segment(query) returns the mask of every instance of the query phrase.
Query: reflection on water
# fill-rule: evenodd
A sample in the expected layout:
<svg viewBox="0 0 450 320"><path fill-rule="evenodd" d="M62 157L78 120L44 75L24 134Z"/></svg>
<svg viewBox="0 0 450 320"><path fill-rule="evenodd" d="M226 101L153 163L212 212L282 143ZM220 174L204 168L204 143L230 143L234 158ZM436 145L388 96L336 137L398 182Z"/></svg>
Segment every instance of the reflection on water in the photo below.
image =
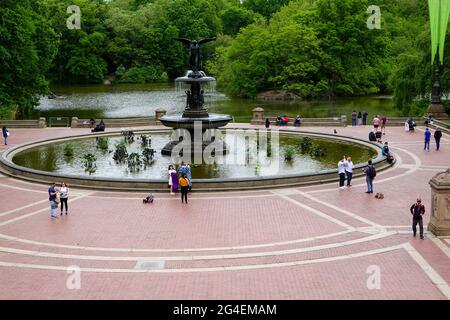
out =
<svg viewBox="0 0 450 320"><path fill-rule="evenodd" d="M237 133L226 133L225 138L232 152L222 158L223 164L213 164L191 165L193 179L210 178L237 178L291 174L314 173L325 170L336 169L337 162L345 155L351 155L355 164L364 163L376 155L373 150L362 146L348 143L314 139L314 144L326 151L326 155L322 157L313 157L307 154L302 154L299 147L302 140L296 136L281 136L279 140L279 150L276 149L276 141L272 141L273 145L273 151L270 157L263 151L259 162L251 158L251 148L257 148L255 144L246 143L245 135ZM97 177L112 177L116 178L129 177L148 179L166 179L168 165L172 162L170 157L161 156L160 149L170 140L170 136L166 134L151 134L152 146L157 152L151 165L144 167L138 172L131 172L125 164L117 164L113 159L113 153L116 145L124 139L117 136L108 138L108 150L104 151L98 148L95 138L73 141L74 151L74 157L70 158L64 156L64 143L53 144L26 151L15 156L13 160L18 165L44 171L74 175L88 175L84 170L82 158L86 154L91 153L97 156L97 171L91 175ZM142 153L142 146L137 138L135 142L127 145L128 154L133 152ZM285 150L291 147L295 148L295 153L292 161L284 161Z"/></svg>
<svg viewBox="0 0 450 320"><path fill-rule="evenodd" d="M61 86L52 88L53 92L60 97L55 99L41 98L40 105L33 116L56 117L103 118L153 116L157 108L164 108L171 114L182 112L185 106L185 98L184 91L176 89L175 84L167 83L160 84L125 84L110 86L100 85L78 86ZM211 92L205 96L205 103L211 113L218 113L229 114L233 117L235 122L249 122L252 115L252 109L259 105L265 109L268 116L275 116L287 114L294 116L298 114L304 117L333 117L344 115L350 116L353 110L362 111L367 110L372 117L375 113L391 116L400 116L399 112L393 108L393 102L389 99L383 99L372 96L349 98L344 98L334 101L323 100L317 101L275 101L271 102L229 98L223 94L216 92Z"/></svg>

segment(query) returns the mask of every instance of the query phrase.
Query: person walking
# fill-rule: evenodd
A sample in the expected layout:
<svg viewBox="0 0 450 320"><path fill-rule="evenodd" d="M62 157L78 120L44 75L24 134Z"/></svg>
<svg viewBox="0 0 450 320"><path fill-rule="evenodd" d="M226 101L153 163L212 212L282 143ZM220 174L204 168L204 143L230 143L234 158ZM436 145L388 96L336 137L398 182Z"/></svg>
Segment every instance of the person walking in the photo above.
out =
<svg viewBox="0 0 450 320"><path fill-rule="evenodd" d="M370 160L369 159L368 164L364 170L363 170L366 176L366 179L367 189L369 189L365 192L369 194L373 193L373 181L376 175L376 170L372 163L372 160Z"/></svg>
<svg viewBox="0 0 450 320"><path fill-rule="evenodd" d="M351 157L347 157L346 161L345 162L345 171L347 178L347 187L351 187L352 186L351 184L353 173L354 164L353 163Z"/></svg>
<svg viewBox="0 0 450 320"><path fill-rule="evenodd" d="M424 234L423 223L423 216L425 213L425 207L422 203L420 198L418 198L416 202L410 208L411 215L413 216L413 221L412 226L413 232L413 236L416 237L417 229L416 230L417 224L419 224L420 232L420 238L424 240L423 232Z"/></svg>
<svg viewBox="0 0 450 320"><path fill-rule="evenodd" d="M188 203L187 196L189 189L189 179L188 179L186 174L184 172L179 180L179 184L181 189L181 197L182 203Z"/></svg>
<svg viewBox="0 0 450 320"><path fill-rule="evenodd" d="M4 145L7 145L7 141L10 134L8 129L4 126L2 128L2 134L4 141Z"/></svg>
<svg viewBox="0 0 450 320"><path fill-rule="evenodd" d="M345 188L344 187L346 172L345 167L346 157L344 156L338 163L339 184L339 186L341 190Z"/></svg>
<svg viewBox="0 0 450 320"><path fill-rule="evenodd" d="M434 134L434 138L436 143L436 151L439 151L440 147L440 141L442 137L442 133L440 129L438 128L437 128Z"/></svg>
<svg viewBox="0 0 450 320"><path fill-rule="evenodd" d="M362 114L359 110L357 118L357 122L358 126L361 126L363 122L362 121Z"/></svg>
<svg viewBox="0 0 450 320"><path fill-rule="evenodd" d="M388 121L386 115L383 115L381 119L381 131L384 136L386 133L386 125Z"/></svg>
<svg viewBox="0 0 450 320"><path fill-rule="evenodd" d="M50 206L50 210L51 216L52 219L56 219L58 218L57 213L58 204L57 201L57 192L55 188L56 183L52 182L48 190Z"/></svg>
<svg viewBox="0 0 450 320"><path fill-rule="evenodd" d="M176 193L178 189L178 179L176 171L173 165L169 165L168 170L168 174L169 178L168 185L170 190L170 194L172 195Z"/></svg>
<svg viewBox="0 0 450 320"><path fill-rule="evenodd" d="M363 115L363 125L366 126L367 124L367 119L368 115L369 115L367 111L364 111L362 117Z"/></svg>
<svg viewBox="0 0 450 320"><path fill-rule="evenodd" d="M428 128L425 129L424 138L424 150L430 151L430 142L432 133L431 132Z"/></svg>
<svg viewBox="0 0 450 320"><path fill-rule="evenodd" d="M268 129L269 129L270 126L270 122L269 118L266 118L265 123L265 128Z"/></svg>
<svg viewBox="0 0 450 320"><path fill-rule="evenodd" d="M68 203L69 189L67 185L63 182L61 183L61 187L59 191L61 206L61 215L62 217L63 213L65 207L65 215L69 214L68 213Z"/></svg>
<svg viewBox="0 0 450 320"><path fill-rule="evenodd" d="M355 127L357 123L357 112L354 110L352 113L351 118L352 116L352 127Z"/></svg>

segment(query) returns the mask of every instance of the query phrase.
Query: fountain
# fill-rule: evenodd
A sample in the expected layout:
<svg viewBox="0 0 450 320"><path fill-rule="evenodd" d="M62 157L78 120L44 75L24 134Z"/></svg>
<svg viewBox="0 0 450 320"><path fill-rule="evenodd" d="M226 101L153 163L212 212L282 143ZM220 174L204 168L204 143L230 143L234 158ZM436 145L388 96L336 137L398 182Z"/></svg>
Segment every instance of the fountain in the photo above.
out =
<svg viewBox="0 0 450 320"><path fill-rule="evenodd" d="M201 87L216 80L215 78L207 76L202 70L202 66L200 48L202 44L215 40L215 38L209 38L198 40L192 40L181 38L174 39L180 41L188 47L190 55L189 58L189 70L185 76L177 78L175 82L190 85L190 89L185 91L186 97L186 107L182 115L167 115L159 118L163 125L174 129L184 129L189 131L191 138L194 152L201 152L207 146L216 138L213 136L209 138L203 139L203 135L207 130L221 128L233 119L229 115L211 114L208 113L204 103L204 91ZM194 146L194 127L200 126L202 133L202 147L201 151ZM163 147L161 153L170 156L175 146L179 144L183 139L176 141L171 141ZM223 142L223 149L215 152L226 154L226 146Z"/></svg>

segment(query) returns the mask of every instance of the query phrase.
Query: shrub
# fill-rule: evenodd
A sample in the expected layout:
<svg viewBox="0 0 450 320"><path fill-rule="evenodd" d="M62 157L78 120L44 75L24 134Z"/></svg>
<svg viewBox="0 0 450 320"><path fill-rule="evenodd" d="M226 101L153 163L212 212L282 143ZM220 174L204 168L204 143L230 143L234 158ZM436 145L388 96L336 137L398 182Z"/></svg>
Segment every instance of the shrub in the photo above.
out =
<svg viewBox="0 0 450 320"><path fill-rule="evenodd" d="M289 146L284 149L284 157L285 161L292 161L294 159L295 153L295 148L291 146Z"/></svg>
<svg viewBox="0 0 450 320"><path fill-rule="evenodd" d="M83 156L83 163L85 170L86 171L90 173L88 174L91 174L96 171L96 156L90 153Z"/></svg>
<svg viewBox="0 0 450 320"><path fill-rule="evenodd" d="M121 163L125 161L128 157L127 147L126 146L125 142L122 142L118 144L117 143L116 148L113 157L113 159L117 162Z"/></svg>
<svg viewBox="0 0 450 320"><path fill-rule="evenodd" d="M138 153L131 153L128 158L127 161L128 169L133 172L135 171L139 171L142 164L142 162Z"/></svg>
<svg viewBox="0 0 450 320"><path fill-rule="evenodd" d="M109 146L108 142L108 138L104 137L101 137L97 138L97 147L104 151L108 150L108 146Z"/></svg>
<svg viewBox="0 0 450 320"><path fill-rule="evenodd" d="M73 157L74 153L74 148L72 143L66 143L64 146L64 151L63 149L64 156L69 157Z"/></svg>

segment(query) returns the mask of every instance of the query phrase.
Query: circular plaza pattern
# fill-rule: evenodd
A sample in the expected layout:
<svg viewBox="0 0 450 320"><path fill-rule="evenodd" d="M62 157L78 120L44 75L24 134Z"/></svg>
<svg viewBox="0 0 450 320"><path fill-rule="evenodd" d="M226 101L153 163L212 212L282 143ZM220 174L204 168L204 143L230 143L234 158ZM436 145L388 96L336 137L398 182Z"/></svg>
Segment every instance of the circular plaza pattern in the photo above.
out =
<svg viewBox="0 0 450 320"><path fill-rule="evenodd" d="M430 191L428 183L432 176L447 169L450 164L450 136L444 135L441 151L423 152L421 127L413 134L405 133L402 128L388 128L386 137L397 160L394 166L378 174L375 180L375 192L384 192L385 198L380 200L366 194L364 178L355 179L352 187L341 191L335 182L320 185L223 192L192 192L187 205L167 193L157 193L153 204L146 205L141 202L146 193L132 190L120 192L70 188L69 215L50 220L46 186L0 174L0 269L1 299L231 299L450 299L450 239L437 238L427 232L425 240L412 237L409 208L418 196L422 197L427 210L425 224L429 221ZM40 139L88 133L87 129L17 129L12 131L9 147ZM340 129L342 135L365 140L369 128L347 128ZM69 288L67 282L73 268L80 271L81 287L74 290ZM369 285L372 268L379 270L379 287L374 288ZM301 128L310 133L331 133L331 128Z"/></svg>

